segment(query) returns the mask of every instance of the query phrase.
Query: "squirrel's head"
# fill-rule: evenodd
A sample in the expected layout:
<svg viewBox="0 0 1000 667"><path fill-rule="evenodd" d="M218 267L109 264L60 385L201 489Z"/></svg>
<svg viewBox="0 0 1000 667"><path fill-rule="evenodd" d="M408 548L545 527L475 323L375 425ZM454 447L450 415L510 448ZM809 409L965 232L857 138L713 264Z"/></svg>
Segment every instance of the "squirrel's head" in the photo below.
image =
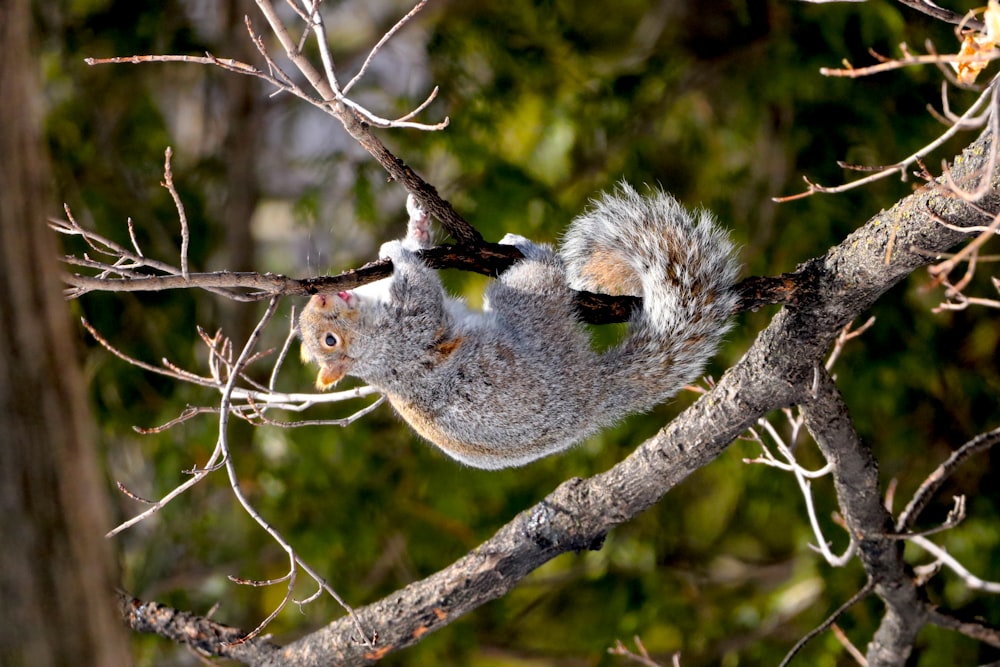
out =
<svg viewBox="0 0 1000 667"><path fill-rule="evenodd" d="M315 386L321 390L331 389L353 367L354 361L350 354L353 341L353 323L357 320L359 312L359 296L352 292L339 292L334 294L318 294L313 296L299 317L299 331L302 340L301 357L304 363L316 362L320 367Z"/></svg>

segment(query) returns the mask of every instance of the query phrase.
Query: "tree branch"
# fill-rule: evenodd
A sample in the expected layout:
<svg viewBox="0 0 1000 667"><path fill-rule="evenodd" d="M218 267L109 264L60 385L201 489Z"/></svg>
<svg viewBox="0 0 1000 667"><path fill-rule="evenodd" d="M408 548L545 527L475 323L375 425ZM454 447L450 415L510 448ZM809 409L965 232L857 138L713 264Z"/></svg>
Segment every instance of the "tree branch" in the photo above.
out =
<svg viewBox="0 0 1000 667"><path fill-rule="evenodd" d="M974 29L981 30L984 28L984 24L970 13L964 14L959 14L950 10L943 8L928 0L897 0L900 4L904 5L924 14L947 23Z"/></svg>
<svg viewBox="0 0 1000 667"><path fill-rule="evenodd" d="M833 380L825 369L817 366L817 380L813 397L802 407L806 424L824 455L832 465L839 506L846 523L858 545L860 559L886 609L881 625L868 649L867 660L870 667L903 664L909 655L917 634L926 622L926 615L916 587L903 560L902 544L891 538L893 519L881 501L877 464L869 449L862 444Z"/></svg>
<svg viewBox="0 0 1000 667"><path fill-rule="evenodd" d="M63 281L72 288L72 297L92 291L115 292L138 292L198 288L220 293L228 299L248 302L264 300L276 295L291 296L307 296L318 293L347 290L391 276L393 266L389 260L377 260L334 276L324 276L299 279L272 273L222 271L207 273L169 273L165 275L144 275L133 269L118 268L118 278L107 277L109 265L68 255L63 261L72 265L82 265L103 269L101 275L93 276L76 273L63 273ZM443 245L419 251L420 256L433 269L457 269L493 276L497 275L523 257L514 246L495 243L480 242L472 245ZM741 300L736 312L743 312L769 305L787 304L792 305L809 299L808 291L797 274L788 273L777 276L748 277L735 286ZM582 320L592 325L626 322L633 311L641 306L641 297L617 296L582 291L575 294L576 306ZM55 222L52 227L65 234L68 226ZM153 268L164 270L161 262ZM154 260L145 260L152 265Z"/></svg>
<svg viewBox="0 0 1000 667"><path fill-rule="evenodd" d="M607 532L658 502L671 488L724 451L728 444L766 412L801 401L809 405L816 429L839 470L838 488L854 529L875 529L859 534L861 557L874 574L879 596L893 601L870 651L874 664L896 664L915 632L918 611L898 606L905 600L915 600L914 588L898 585L904 571L897 541L885 538L893 523L879 502L876 470L868 452L859 447L828 375L822 369L822 358L839 331L876 301L887 290L929 260L926 251L943 252L966 236L937 223L935 215L959 225L979 217L966 203L948 197L941 188L925 187L875 217L824 256L806 263L796 273L796 279L807 283L815 298L777 314L740 362L725 374L716 387L615 467L593 478L568 480L538 504L520 514L487 541L449 567L355 612L363 626L379 633L375 651L359 643L351 619L341 619L293 643L257 665L368 664L412 644L465 613L506 593L530 572L562 552L598 548ZM989 137L985 134L956 161L955 174L971 179L984 172ZM884 262L891 233L897 246L890 263ZM816 373L820 373L819 391L814 393ZM900 640L890 640L892 629Z"/></svg>
<svg viewBox="0 0 1000 667"><path fill-rule="evenodd" d="M355 110L345 103L343 96L312 64L300 51L269 0L257 0L257 4L284 48L287 56L322 97L330 113L339 120L345 129L389 174L394 180L398 181L417 198L427 212L440 221L445 229L459 245L474 244L482 240L481 235L458 214L451 205L438 194L435 188L422 179L400 159L393 155L372 132L369 124L361 119Z"/></svg>
<svg viewBox="0 0 1000 667"><path fill-rule="evenodd" d="M247 634L243 630L215 622L210 619L154 602L146 602L120 591L118 597L119 610L125 623L136 632L153 633L190 647L203 655L229 658L247 664L258 664L263 660L278 654L280 647L264 639L258 638L244 642L238 641Z"/></svg>
<svg viewBox="0 0 1000 667"><path fill-rule="evenodd" d="M956 450L926 478L896 521L896 531L901 533L911 529L914 522L925 508L933 496L941 486L962 463L973 455L1000 443L1000 428L991 431L979 434Z"/></svg>

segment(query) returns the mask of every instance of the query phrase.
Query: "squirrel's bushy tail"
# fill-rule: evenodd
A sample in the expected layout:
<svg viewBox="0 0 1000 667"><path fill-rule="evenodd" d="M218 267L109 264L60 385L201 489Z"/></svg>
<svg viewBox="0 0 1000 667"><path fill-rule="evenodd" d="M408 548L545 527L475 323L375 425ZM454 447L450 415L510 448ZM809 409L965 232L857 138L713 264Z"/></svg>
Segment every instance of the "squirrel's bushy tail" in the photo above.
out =
<svg viewBox="0 0 1000 667"><path fill-rule="evenodd" d="M626 410L644 410L668 398L696 378L730 326L730 318L738 302L733 288L739 269L734 246L708 210L688 211L669 194L654 188L644 197L624 182L612 193L606 193L570 225L559 251L565 262L571 287L578 290L643 297L643 307L632 315L627 335L620 345L606 352L600 360L609 381L606 399L610 406Z"/></svg>

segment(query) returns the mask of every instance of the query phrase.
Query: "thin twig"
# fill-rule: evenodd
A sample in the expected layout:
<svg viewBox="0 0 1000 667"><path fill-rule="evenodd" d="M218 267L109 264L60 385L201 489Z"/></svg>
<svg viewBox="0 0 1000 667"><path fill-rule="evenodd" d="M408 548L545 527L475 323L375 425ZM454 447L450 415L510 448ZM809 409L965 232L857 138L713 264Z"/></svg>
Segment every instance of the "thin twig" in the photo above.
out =
<svg viewBox="0 0 1000 667"><path fill-rule="evenodd" d="M345 427L357 421L372 412L385 402L386 398L382 395L369 405L358 410L349 416L338 419L312 420L299 420L290 422L275 420L266 417L262 409L254 409L251 414L246 414L241 410L235 414L255 425L268 425L283 428L297 428L309 426L334 426ZM280 408L280 406L267 406L273 408Z"/></svg>
<svg viewBox="0 0 1000 667"><path fill-rule="evenodd" d="M371 50L357 73L343 88L342 92L346 95L363 77L375 56L390 39L417 14L420 12L427 3L427 0L420 0L416 5L391 28L382 37Z"/></svg>
<svg viewBox="0 0 1000 667"><path fill-rule="evenodd" d="M860 336L875 324L875 316L871 316L866 322L856 329L852 329L853 322L847 324L842 330L835 341L834 346L830 354L825 363L825 367L828 372L832 370L842 351L845 344L849 341Z"/></svg>
<svg viewBox="0 0 1000 667"><path fill-rule="evenodd" d="M218 445L213 451L204 467L190 471L191 477L187 480L170 491L153 504L146 510L121 523L107 533L104 537L111 537L118 534L132 526L139 523L160 510L173 500L195 485L210 473L217 469L220 452Z"/></svg>
<svg viewBox="0 0 1000 667"><path fill-rule="evenodd" d="M838 556L831 551L818 520L811 491L811 480L830 474L833 469L832 464L828 462L823 468L813 471L807 470L797 462L793 449L797 441L804 422L802 416L793 416L791 410L787 408L783 410L793 430L789 439L791 444L787 444L770 421L762 417L757 423L765 429L785 461L780 461L772 455L755 430L750 429L751 437L761 444L765 457L754 459L744 459L744 463L760 463L791 472L795 478L804 501L811 527L816 538L815 548L832 567L842 567L853 558L856 550L856 540L850 535L849 543L844 553ZM840 335L845 335L846 329Z"/></svg>
<svg viewBox="0 0 1000 667"><path fill-rule="evenodd" d="M177 212L181 230L181 245L180 256L181 274L186 281L189 275L188 264L188 252L190 240L189 228L184 205L174 185L171 164L172 150L169 146L165 149L164 182L160 184L167 189L173 200Z"/></svg>
<svg viewBox="0 0 1000 667"><path fill-rule="evenodd" d="M952 178L951 170L945 161L943 165L943 173L946 185L952 193L968 203L974 203L980 201L991 189L996 166L1000 133L1000 115L998 105L998 92L1000 92L1000 85L992 85L991 103L987 111L989 115L991 136L990 149L990 154L987 162L988 168L979 180L979 185L971 192L960 187Z"/></svg>
<svg viewBox="0 0 1000 667"><path fill-rule="evenodd" d="M220 405L217 447L222 453L230 487L236 500L258 525L268 533L288 554L291 565L288 575L277 581L288 580L288 586L286 594L274 610L255 628L231 644L243 643L258 636L266 626L287 604L292 597L296 578L295 557L291 548L274 528L265 520L249 502L243 493L230 452L228 440L228 426L232 393L236 382L263 330L276 310L279 299L274 297L269 301L266 311L251 334L234 364L227 383L223 390Z"/></svg>
<svg viewBox="0 0 1000 667"><path fill-rule="evenodd" d="M308 10L307 23L314 33L326 77L326 81L334 93L335 98L339 101L347 102L337 80L332 56L329 51L329 46L325 31L325 25L319 10L320 0L302 0L302 5ZM313 83L318 92L320 88ZM301 55L301 49L295 54Z"/></svg>
<svg viewBox="0 0 1000 667"><path fill-rule="evenodd" d="M1000 582L985 581L970 572L943 547L922 536L914 536L908 540L917 545L935 557L940 563L954 572L968 588L993 594L1000 594Z"/></svg>
<svg viewBox="0 0 1000 667"><path fill-rule="evenodd" d="M973 103L954 125L929 143L914 153L894 164L882 168L878 171L868 176L837 186L824 186L811 182L808 178L802 177L808 187L806 191L795 195L771 198L773 201L781 203L803 198L816 193L837 193L844 192L881 179L896 173L901 173L905 181L907 167L925 155L935 150L946 142L960 130L966 128L965 122L975 115L992 95L992 88L998 84L995 76L987 88Z"/></svg>
<svg viewBox="0 0 1000 667"><path fill-rule="evenodd" d="M987 449L1000 442L1000 427L991 431L977 435L954 452L929 475L916 491L908 504L896 520L895 528L897 533L904 533L912 528L912 525L944 482L948 479L963 462L976 453Z"/></svg>
<svg viewBox="0 0 1000 667"><path fill-rule="evenodd" d="M866 658L850 640L837 623L833 623L830 627L831 632L838 641L855 661L861 667L867 667L868 662Z"/></svg>
<svg viewBox="0 0 1000 667"><path fill-rule="evenodd" d="M295 307L293 305L289 317L289 329L284 342L273 367L267 386L268 392L273 392L276 385L277 377L293 341L297 338L296 315Z"/></svg>
<svg viewBox="0 0 1000 667"><path fill-rule="evenodd" d="M638 635L634 635L633 640L636 644L637 652L634 652L628 649L621 640L616 640L614 646L608 649L608 654L624 657L631 661L647 667L664 667L659 663L654 661ZM676 667L680 667L680 653L675 653L672 657L672 664Z"/></svg>
<svg viewBox="0 0 1000 667"><path fill-rule="evenodd" d="M958 263L974 256L983 245L994 238L1000 231L1000 214L996 214L992 223L984 229L970 242L959 251L946 260L928 268L929 275L936 278L946 276L953 270Z"/></svg>
<svg viewBox="0 0 1000 667"><path fill-rule="evenodd" d="M779 663L779 667L786 667L800 650L811 640L833 625L838 618L848 609L865 597L874 590L874 581L870 576L865 585L856 593L838 608L825 620L818 626L801 638L790 650L783 660Z"/></svg>
<svg viewBox="0 0 1000 667"><path fill-rule="evenodd" d="M989 62L1000 58L1000 52L993 52L989 54L962 55L956 54L939 55L935 54L919 55L907 55L901 58L879 58L881 62L875 65L860 67L855 67L846 62L844 68L835 68L821 67L819 71L822 76L856 78L881 73L907 67L941 63L948 64L964 64Z"/></svg>

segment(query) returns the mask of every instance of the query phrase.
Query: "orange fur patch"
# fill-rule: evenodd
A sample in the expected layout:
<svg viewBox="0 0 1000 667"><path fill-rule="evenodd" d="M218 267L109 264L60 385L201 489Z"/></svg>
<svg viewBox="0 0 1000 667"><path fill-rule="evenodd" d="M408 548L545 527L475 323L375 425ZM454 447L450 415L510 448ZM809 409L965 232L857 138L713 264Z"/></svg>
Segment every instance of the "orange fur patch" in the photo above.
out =
<svg viewBox="0 0 1000 667"><path fill-rule="evenodd" d="M335 365L328 363L323 363L317 376L316 387L321 390L326 390L332 387L342 379L346 372L342 364Z"/></svg>
<svg viewBox="0 0 1000 667"><path fill-rule="evenodd" d="M463 343L464 339L460 337L457 337L452 339L439 342L434 345L434 352L443 357L447 357L454 353Z"/></svg>
<svg viewBox="0 0 1000 667"><path fill-rule="evenodd" d="M455 439L440 428L436 422L436 415L427 412L411 403L389 393L388 398L391 404L405 421L420 435L447 451L464 452L471 450L468 445Z"/></svg>
<svg viewBox="0 0 1000 667"><path fill-rule="evenodd" d="M613 296L630 295L642 295L641 283L636 273L618 251L601 248L593 253L581 272L588 280L600 285L603 292Z"/></svg>

